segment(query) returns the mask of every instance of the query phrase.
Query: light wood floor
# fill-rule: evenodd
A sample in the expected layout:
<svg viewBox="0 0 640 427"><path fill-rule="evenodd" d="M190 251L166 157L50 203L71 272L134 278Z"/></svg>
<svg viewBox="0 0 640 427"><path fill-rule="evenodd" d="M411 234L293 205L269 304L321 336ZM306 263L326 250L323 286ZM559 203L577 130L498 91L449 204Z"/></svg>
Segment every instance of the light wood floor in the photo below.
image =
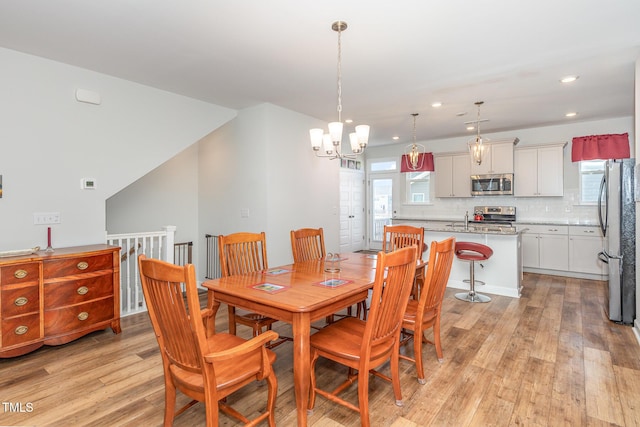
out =
<svg viewBox="0 0 640 427"><path fill-rule="evenodd" d="M422 386L415 381L414 366L401 360L404 407L395 406L390 384L376 378L371 381L370 399L373 426L586 426L640 426L640 348L630 327L610 323L603 314L605 283L559 277L525 274L523 298L494 297L489 304L470 304L454 299L455 290L448 289L444 307L442 336L445 361L438 364L433 347L425 347L427 384ZM164 390L160 356L145 312L123 319L123 333L116 336L109 330L93 334L61 347L48 347L18 358L0 360L0 425L115 426L156 426L162 423ZM295 404L292 387L291 343L277 347L278 359L275 366L279 382L276 421L281 426L295 426ZM358 415L318 397L316 407L308 423L317 427L359 425ZM266 386L256 385L247 388L228 401L249 414L264 407ZM321 385L329 387L338 383L347 370L322 360L318 369ZM200 403L176 419L176 426L204 425L204 407ZM227 327L225 308L219 310L219 330ZM283 334L291 333L288 325L279 322L277 330ZM345 394L355 402L356 396L354 387ZM15 412L17 403L22 404L23 412ZM222 425L235 425L234 420L226 420ZM13 403L13 412L6 402Z"/></svg>

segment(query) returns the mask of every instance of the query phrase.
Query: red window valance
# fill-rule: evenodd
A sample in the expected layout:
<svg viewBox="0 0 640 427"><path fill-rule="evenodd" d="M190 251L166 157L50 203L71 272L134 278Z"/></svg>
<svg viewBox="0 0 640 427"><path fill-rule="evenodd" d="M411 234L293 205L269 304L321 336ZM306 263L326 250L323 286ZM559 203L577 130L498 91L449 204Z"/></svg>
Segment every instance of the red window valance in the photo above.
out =
<svg viewBox="0 0 640 427"><path fill-rule="evenodd" d="M596 135L577 137L572 138L572 162L576 162L584 160L592 160L599 159L603 160L629 158L630 152L628 133L616 134Z"/></svg>
<svg viewBox="0 0 640 427"><path fill-rule="evenodd" d="M434 171L434 162L432 153L420 153L419 156L418 163L421 167L415 170L409 167L410 163L408 159L406 154L402 155L401 162L401 172L419 172Z"/></svg>

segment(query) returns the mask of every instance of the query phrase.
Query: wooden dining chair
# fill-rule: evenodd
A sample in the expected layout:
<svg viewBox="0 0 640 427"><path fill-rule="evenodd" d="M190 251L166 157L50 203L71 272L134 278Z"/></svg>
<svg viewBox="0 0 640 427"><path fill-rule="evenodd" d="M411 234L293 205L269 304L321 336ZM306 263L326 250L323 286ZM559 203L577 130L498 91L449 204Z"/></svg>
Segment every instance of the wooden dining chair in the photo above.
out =
<svg viewBox="0 0 640 427"><path fill-rule="evenodd" d="M250 340L246 340L227 333L219 333L206 337L203 316L215 315L209 309L201 310L193 264L178 266L154 259L148 259L144 254L139 256L138 263L142 287L152 325L159 345L164 370L165 398L164 427L172 426L175 417L199 401L205 403L206 425L210 427L219 426L219 410L245 423L257 423L267 420L270 426L275 426L275 404L277 392L277 381L272 365L276 358L275 353L265 347L266 343L278 338L278 333L270 331ZM250 420L225 403L225 398L246 385L264 379L267 383L267 401L265 411L255 419ZM175 412L177 389L194 400ZM183 284L186 288L186 304L182 289ZM252 393L250 399L256 399Z"/></svg>
<svg viewBox="0 0 640 427"><path fill-rule="evenodd" d="M294 263L297 263L314 260L323 260L326 256L323 228L313 229L315 228L304 228L296 230L291 230L290 234L292 251ZM357 304L356 316L366 319L367 311L367 301L363 300ZM331 315L326 318L327 323L332 323L335 315ZM347 315L352 316L352 307L347 307Z"/></svg>
<svg viewBox="0 0 640 427"><path fill-rule="evenodd" d="M240 232L232 234L218 236L218 243L221 271L222 277L265 271L268 269L265 232L257 233ZM236 335L236 323L251 327L254 338L265 330L271 330L276 319L257 313L238 310L233 306L228 306L228 325L230 334ZM278 340L269 344L270 349L290 339L286 337L282 337ZM211 303L213 298L208 298Z"/></svg>
<svg viewBox="0 0 640 427"><path fill-rule="evenodd" d="M325 258L326 254L324 240L323 228L313 229L315 228L303 228L296 230L291 230L290 234L291 238L291 244L294 262L295 263L313 260L320 260Z"/></svg>
<svg viewBox="0 0 640 427"><path fill-rule="evenodd" d="M400 358L414 362L416 366L418 381L421 385L426 383L423 366L422 355L422 342L435 345L438 361L443 362L443 356L440 335L440 320L444 295L450 273L453 260L455 256L455 237L438 242L432 241L430 250L425 282L420 291L419 299L410 299L403 318L403 334L402 344L406 344L413 336L414 346L414 358L400 354ZM434 341L429 341L423 333L430 328L433 328Z"/></svg>
<svg viewBox="0 0 640 427"><path fill-rule="evenodd" d="M315 333L310 337L311 355L311 390L309 404L309 409L314 409L316 394L320 394L330 400L360 413L361 425L370 426L368 395L370 373L392 383L397 406L402 406L402 398L399 375L399 352L402 317L406 307L412 287L416 268L417 250L415 245L386 254L382 252L378 253L375 277L369 315L366 321L353 317L345 317ZM321 356L349 367L346 381L330 392L317 388L316 373L316 363ZM358 385L358 407L337 395L344 390L357 379ZM374 370L390 360L391 378Z"/></svg>
<svg viewBox="0 0 640 427"><path fill-rule="evenodd" d="M385 225L383 235L383 251L388 252L412 245L417 245L418 249L418 259L423 262L423 254L428 249L424 241L424 228L406 225L397 225L393 226ZM420 287L423 286L425 278L425 269L426 265L424 264L416 269L415 286L412 292L413 297L416 298Z"/></svg>

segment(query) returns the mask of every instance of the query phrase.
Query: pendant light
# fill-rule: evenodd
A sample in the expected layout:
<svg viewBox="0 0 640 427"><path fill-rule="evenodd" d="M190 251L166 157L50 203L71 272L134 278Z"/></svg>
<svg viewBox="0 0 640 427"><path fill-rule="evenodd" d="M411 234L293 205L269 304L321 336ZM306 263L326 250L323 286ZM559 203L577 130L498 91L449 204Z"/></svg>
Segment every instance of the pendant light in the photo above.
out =
<svg viewBox="0 0 640 427"><path fill-rule="evenodd" d="M489 140L482 137L480 133L480 122L489 120L480 120L480 108L484 101L479 101L474 103L477 107L477 120L468 122L465 122L465 124L470 124L475 123L477 131L476 136L468 142L468 146L472 161L480 166L484 157L486 148L484 144Z"/></svg>
<svg viewBox="0 0 640 427"><path fill-rule="evenodd" d="M344 154L341 150L341 146L343 130L342 113L342 91L341 68L341 35L343 31L347 29L347 23L342 21L337 21L333 23L331 28L338 33L337 94L338 107L337 105L338 118L338 122L332 122L328 124L328 133L325 133L323 129L317 128L310 130L310 136L312 148L317 157L325 157L331 159L355 159L357 154L363 153L368 143L369 133L369 125L360 125L355 127L355 132L349 134L350 144L352 153ZM325 154L320 154L321 148Z"/></svg>
<svg viewBox="0 0 640 427"><path fill-rule="evenodd" d="M426 149L424 145L416 143L416 119L419 114L417 113L412 113L413 119L413 143L406 147L404 159L406 164L406 168L410 170L417 171L422 169L424 164L424 156Z"/></svg>

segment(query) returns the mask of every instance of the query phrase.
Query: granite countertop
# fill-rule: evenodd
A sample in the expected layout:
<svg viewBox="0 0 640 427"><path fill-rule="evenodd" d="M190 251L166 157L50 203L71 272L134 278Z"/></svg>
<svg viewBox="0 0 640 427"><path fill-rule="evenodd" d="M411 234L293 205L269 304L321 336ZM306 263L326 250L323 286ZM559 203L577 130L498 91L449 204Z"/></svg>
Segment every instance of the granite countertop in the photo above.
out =
<svg viewBox="0 0 640 427"><path fill-rule="evenodd" d="M424 227L425 231L440 232L468 233L477 234L513 235L521 234L527 228L519 229L515 227L496 225L470 224L466 228L464 223L449 223L441 226L429 227L431 226Z"/></svg>
<svg viewBox="0 0 640 427"><path fill-rule="evenodd" d="M518 225L555 225L578 226L598 226L599 224L596 220L560 219L519 219L513 224ZM428 218L394 217L393 221L404 221L427 222L445 222L458 224L464 222L464 220L458 218L454 219L448 218Z"/></svg>

